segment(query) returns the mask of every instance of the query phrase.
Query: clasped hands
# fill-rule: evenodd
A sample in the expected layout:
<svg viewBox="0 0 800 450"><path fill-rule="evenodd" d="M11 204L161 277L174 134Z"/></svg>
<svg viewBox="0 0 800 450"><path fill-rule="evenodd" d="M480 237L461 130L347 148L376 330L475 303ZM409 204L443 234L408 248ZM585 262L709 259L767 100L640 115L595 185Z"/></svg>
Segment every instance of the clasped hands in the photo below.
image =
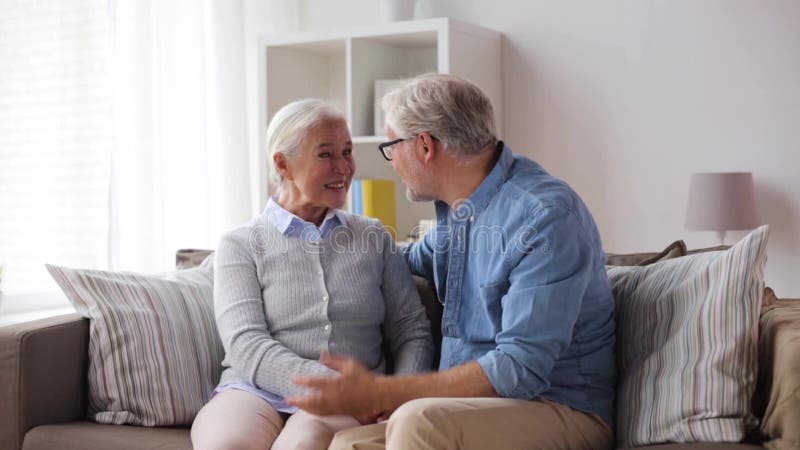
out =
<svg viewBox="0 0 800 450"><path fill-rule="evenodd" d="M381 376L374 374L355 359L335 356L323 351L320 356L320 361L327 366L339 373L332 377L316 377L292 376L291 380L297 385L313 389L315 392L306 396L296 397L290 397L285 400L288 404L318 415L348 414L354 416L363 424L370 424L388 418L390 412L381 405L382 397L379 387Z"/></svg>

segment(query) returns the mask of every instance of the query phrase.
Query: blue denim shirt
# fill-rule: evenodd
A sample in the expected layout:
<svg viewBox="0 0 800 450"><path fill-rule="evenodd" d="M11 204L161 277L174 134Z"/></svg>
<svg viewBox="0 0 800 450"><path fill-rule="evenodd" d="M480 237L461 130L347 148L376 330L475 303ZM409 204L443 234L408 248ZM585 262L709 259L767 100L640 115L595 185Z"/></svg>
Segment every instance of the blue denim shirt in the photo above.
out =
<svg viewBox="0 0 800 450"><path fill-rule="evenodd" d="M454 211L442 202L436 202L437 226L419 242L406 247L404 251L412 271L433 281L444 307L442 326L443 336L440 371L477 359L498 394L504 397L524 399L543 398L601 416L612 428L614 423L615 347L614 301L604 266L605 257L596 224L584 203L566 183L551 176L538 164L514 153L500 142L502 149L497 164L472 195Z"/></svg>

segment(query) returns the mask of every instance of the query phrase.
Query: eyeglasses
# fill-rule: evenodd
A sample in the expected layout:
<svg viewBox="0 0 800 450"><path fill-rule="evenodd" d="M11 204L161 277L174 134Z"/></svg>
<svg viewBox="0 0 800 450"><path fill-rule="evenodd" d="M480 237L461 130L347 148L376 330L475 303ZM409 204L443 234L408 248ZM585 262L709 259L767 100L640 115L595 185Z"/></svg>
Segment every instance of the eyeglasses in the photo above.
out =
<svg viewBox="0 0 800 450"><path fill-rule="evenodd" d="M401 138L379 144L378 148L384 158L388 161L392 161L392 150L390 147L398 143L402 142L406 140L412 139L416 136L409 138Z"/></svg>
<svg viewBox="0 0 800 450"><path fill-rule="evenodd" d="M416 138L420 133L408 138L401 138L379 144L378 148L384 158L388 161L392 161L392 150L390 147L401 142L412 139ZM430 134L431 139L436 140L438 139Z"/></svg>

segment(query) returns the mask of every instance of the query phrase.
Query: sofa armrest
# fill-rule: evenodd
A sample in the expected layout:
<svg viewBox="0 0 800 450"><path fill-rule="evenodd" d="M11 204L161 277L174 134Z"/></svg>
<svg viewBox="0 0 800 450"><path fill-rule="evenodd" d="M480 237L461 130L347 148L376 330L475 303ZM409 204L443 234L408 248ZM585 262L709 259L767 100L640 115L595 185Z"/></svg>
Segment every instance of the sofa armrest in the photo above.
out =
<svg viewBox="0 0 800 450"><path fill-rule="evenodd" d="M87 392L86 375L88 355L89 321L76 314L69 314L0 328L0 402L3 406L0 410L0 448L20 449L26 432L39 425L78 420L85 418Z"/></svg>
<svg viewBox="0 0 800 450"><path fill-rule="evenodd" d="M800 300L779 300L773 296L770 302L766 296L760 320L759 353L759 380L753 403L755 413L762 417L760 431L763 438L769 441L771 448L800 448Z"/></svg>

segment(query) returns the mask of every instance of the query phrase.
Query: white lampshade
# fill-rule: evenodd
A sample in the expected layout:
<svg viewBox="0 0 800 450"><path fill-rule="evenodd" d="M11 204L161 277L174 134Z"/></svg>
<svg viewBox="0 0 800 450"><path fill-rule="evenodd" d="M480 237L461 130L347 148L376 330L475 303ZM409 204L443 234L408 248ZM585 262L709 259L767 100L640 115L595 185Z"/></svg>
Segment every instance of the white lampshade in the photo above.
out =
<svg viewBox="0 0 800 450"><path fill-rule="evenodd" d="M755 228L761 224L756 202L753 178L751 172L736 172L734 173L695 173L691 177L685 227L691 230L714 230L720 232L723 240L725 230L747 230Z"/></svg>

